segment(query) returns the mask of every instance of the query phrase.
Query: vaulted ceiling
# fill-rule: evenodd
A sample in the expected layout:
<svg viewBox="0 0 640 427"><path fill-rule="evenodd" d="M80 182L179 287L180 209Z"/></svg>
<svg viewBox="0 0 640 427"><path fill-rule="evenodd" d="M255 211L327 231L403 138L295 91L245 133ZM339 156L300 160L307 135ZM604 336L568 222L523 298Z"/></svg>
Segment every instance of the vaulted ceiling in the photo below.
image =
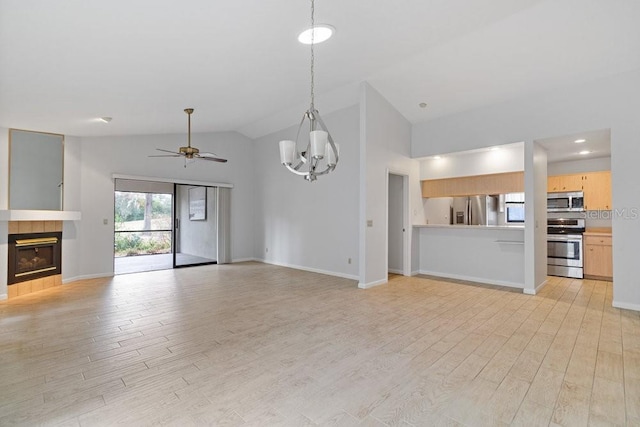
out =
<svg viewBox="0 0 640 427"><path fill-rule="evenodd" d="M152 134L185 132L184 107L194 107L193 132L235 130L254 138L296 123L309 102L309 47L297 42L297 34L309 25L310 2L301 0L183 0L118 0L102 1L0 0L0 126L62 133L70 135ZM640 2L633 0L410 0L396 1L316 0L316 22L332 24L338 30L331 40L316 46L317 108L324 114L357 102L359 82L368 81L413 123L525 95L640 68ZM114 117L109 125L96 121L102 116Z"/></svg>

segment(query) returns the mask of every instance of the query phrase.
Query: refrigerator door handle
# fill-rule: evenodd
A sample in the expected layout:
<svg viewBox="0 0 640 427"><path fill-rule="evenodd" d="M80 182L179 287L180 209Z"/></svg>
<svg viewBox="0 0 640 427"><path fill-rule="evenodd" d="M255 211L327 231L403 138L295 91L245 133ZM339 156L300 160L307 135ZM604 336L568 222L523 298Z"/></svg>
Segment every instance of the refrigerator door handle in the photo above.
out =
<svg viewBox="0 0 640 427"><path fill-rule="evenodd" d="M471 203L469 198L467 198L466 208L467 212L467 225L469 225L473 224L472 218L472 214Z"/></svg>

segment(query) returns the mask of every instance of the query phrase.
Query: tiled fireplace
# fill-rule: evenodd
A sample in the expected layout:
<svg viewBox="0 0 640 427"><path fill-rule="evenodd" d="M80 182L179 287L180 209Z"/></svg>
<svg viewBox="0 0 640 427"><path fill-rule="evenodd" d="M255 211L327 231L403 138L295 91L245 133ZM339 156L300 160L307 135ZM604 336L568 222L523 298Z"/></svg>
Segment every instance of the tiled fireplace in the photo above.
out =
<svg viewBox="0 0 640 427"><path fill-rule="evenodd" d="M20 296L46 289L61 284L61 257L62 221L10 221L8 225L8 240L9 244L8 257L8 274L7 281L9 298Z"/></svg>

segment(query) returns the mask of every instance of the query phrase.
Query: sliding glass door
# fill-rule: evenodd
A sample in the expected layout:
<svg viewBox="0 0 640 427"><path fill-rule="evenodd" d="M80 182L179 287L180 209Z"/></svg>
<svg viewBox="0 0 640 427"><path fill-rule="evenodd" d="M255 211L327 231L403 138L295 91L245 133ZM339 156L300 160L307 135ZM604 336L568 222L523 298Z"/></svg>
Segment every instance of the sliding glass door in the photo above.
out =
<svg viewBox="0 0 640 427"><path fill-rule="evenodd" d="M174 267L180 267L216 263L218 259L218 188L202 186L175 184L175 200L174 239L173 245L174 249L174 258L173 263Z"/></svg>
<svg viewBox="0 0 640 427"><path fill-rule="evenodd" d="M124 180L116 180L116 186L114 194L114 270L115 274L129 273L164 269L172 267L173 186L155 182Z"/></svg>
<svg viewBox="0 0 640 427"><path fill-rule="evenodd" d="M130 273L216 263L221 264L231 262L230 233L230 205L231 197L230 188L209 186L179 184L120 178L116 178L114 197L114 274Z"/></svg>

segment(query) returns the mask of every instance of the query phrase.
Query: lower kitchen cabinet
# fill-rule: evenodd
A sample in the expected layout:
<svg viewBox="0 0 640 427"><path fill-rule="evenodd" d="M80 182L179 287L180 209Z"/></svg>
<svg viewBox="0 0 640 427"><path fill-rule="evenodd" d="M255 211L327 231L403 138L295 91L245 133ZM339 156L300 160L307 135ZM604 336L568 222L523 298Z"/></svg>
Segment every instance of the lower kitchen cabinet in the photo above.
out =
<svg viewBox="0 0 640 427"><path fill-rule="evenodd" d="M584 275L586 276L611 280L613 275L612 260L612 239L610 234L598 233L590 234L587 231L584 235Z"/></svg>

